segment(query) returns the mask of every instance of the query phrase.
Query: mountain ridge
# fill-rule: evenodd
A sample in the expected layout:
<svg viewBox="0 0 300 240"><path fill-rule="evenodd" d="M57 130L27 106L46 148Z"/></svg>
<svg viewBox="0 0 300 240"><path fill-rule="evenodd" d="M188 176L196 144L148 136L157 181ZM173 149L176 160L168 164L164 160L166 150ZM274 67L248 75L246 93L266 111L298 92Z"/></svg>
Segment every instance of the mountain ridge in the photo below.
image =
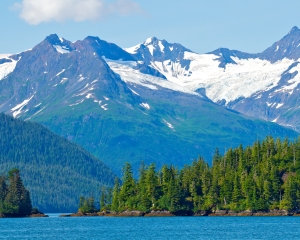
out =
<svg viewBox="0 0 300 240"><path fill-rule="evenodd" d="M297 119L298 113L297 107L299 87L297 87L300 81L297 76L298 70L292 73L287 71L294 69L300 57L300 31L298 27L294 27L285 36L264 51L260 53L251 54L225 48L220 48L206 54L199 54L188 51L177 54L181 60L179 61L170 58L164 59L153 56L143 60L158 71L164 74L168 81L175 83L192 91L204 93L209 99L218 104L251 116L257 116L262 119L269 121L274 121L284 126L291 127L300 132L300 125ZM136 47L134 51L138 52L140 50ZM131 56L137 57L136 53ZM289 93L288 97L283 95ZM266 95L262 99L261 95ZM272 102L267 99L272 98ZM281 111L284 107L286 111ZM295 114L295 118L290 116ZM162 41L157 39L156 42Z"/></svg>
<svg viewBox="0 0 300 240"><path fill-rule="evenodd" d="M237 64L227 63L225 68L220 68L220 55L209 54L199 55L179 45L171 45L153 38L144 44L144 49L151 58L142 60L136 59L117 46L94 37L90 37L72 43L55 35L51 35L29 51L23 53L21 58L13 57L17 59L16 66L9 74L0 81L0 110L19 118L31 120L41 123L56 133L80 145L98 157L119 174L124 162L128 161L132 163L136 172L142 159L146 164L154 162L158 165L171 164L181 167L201 154L209 163L216 147L229 148L240 144L247 145L268 135L283 138L287 136L297 137L298 133L275 124L252 118L215 103L227 97L233 100L241 96L226 91L220 92L217 87L212 94L208 86L213 84L205 71L209 70L221 75L246 64L248 60L230 56ZM207 77L207 86L199 82L199 68L202 78ZM257 63L262 69L267 61L256 59ZM221 78L214 86L219 86L225 80ZM197 81L194 85L188 85L191 78ZM154 48L149 47L152 42L156 44ZM252 74L247 78L252 82ZM269 85L271 81L266 81L265 86ZM234 52L242 56L244 53ZM261 75L261 69L256 73ZM101 44L105 46L103 51ZM237 80L234 84L240 84ZM1 65L13 63L9 62ZM270 68L274 66L270 63Z"/></svg>

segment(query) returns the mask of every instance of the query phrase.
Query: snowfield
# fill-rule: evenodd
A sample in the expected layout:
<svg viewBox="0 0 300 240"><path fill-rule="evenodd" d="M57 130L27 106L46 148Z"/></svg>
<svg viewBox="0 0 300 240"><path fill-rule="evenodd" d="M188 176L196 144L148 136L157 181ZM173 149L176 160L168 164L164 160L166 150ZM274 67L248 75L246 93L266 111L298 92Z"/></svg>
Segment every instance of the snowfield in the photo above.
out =
<svg viewBox="0 0 300 240"><path fill-rule="evenodd" d="M134 67L137 66L137 63L132 61L124 61L118 60L116 61L105 58L104 58L107 63L111 69L115 72L120 75L121 79L125 82L127 82L144 86L153 90L158 90L158 86L176 91L184 92L185 93L194 95L198 95L201 96L199 94L189 89L172 82L168 81L164 79L146 74L141 73L139 70L135 70Z"/></svg>
<svg viewBox="0 0 300 240"><path fill-rule="evenodd" d="M238 64L227 64L225 69L218 67L220 63L216 58L220 57L212 54L200 54L185 52L185 59L191 61L189 69L182 68L180 62L172 62L169 60L162 62L152 62L151 66L166 76L168 80L192 91L202 88L206 88L206 94L212 101L217 102L224 99L227 104L230 102L242 97L249 97L258 92L267 90L277 85L281 77L281 74L295 61L287 59L284 59L273 64L268 61L259 59L245 59L231 58Z"/></svg>
<svg viewBox="0 0 300 240"><path fill-rule="evenodd" d="M9 62L1 64L0 65L0 80L4 79L7 75L14 71L15 68L18 61L16 61L12 59L11 59L8 57L12 55L10 54L0 54L0 59L8 59L12 61L13 62Z"/></svg>

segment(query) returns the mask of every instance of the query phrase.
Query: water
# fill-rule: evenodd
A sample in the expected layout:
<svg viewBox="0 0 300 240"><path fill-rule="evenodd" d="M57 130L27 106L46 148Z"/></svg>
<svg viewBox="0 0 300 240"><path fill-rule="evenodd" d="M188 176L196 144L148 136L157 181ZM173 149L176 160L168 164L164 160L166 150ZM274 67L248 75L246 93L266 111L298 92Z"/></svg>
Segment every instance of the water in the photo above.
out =
<svg viewBox="0 0 300 240"><path fill-rule="evenodd" d="M296 217L126 217L101 217L79 218L58 218L56 214L48 218L30 218L8 219L0 219L0 239L120 239L124 240L131 239L173 239L177 240L186 239L271 239L300 239L300 218Z"/></svg>

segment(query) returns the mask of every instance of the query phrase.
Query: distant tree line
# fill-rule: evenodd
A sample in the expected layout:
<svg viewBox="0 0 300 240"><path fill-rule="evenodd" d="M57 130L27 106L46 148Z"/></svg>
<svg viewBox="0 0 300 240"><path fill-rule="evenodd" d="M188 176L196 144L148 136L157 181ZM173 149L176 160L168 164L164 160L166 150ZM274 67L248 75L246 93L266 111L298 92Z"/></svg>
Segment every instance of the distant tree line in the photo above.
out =
<svg viewBox="0 0 300 240"><path fill-rule="evenodd" d="M256 141L252 146L231 148L223 155L216 149L211 167L200 157L190 165L180 169L166 165L157 171L154 164L147 166L141 165L139 179L134 179L130 163L126 163L123 170L122 184L117 180L112 191L102 191L101 200L101 210L109 210L120 212L127 210L138 210L146 212L153 210L167 210L174 213L183 211L195 213L204 210L227 210L242 211L246 210L263 211L279 209L297 212L300 208L300 138L291 143L287 139L283 141L279 139L275 140L270 136L261 141Z"/></svg>
<svg viewBox="0 0 300 240"><path fill-rule="evenodd" d="M7 177L6 175L0 176L0 215L17 216L23 216L30 215L32 211L32 206L29 192L24 186L18 169L13 169L9 171Z"/></svg>

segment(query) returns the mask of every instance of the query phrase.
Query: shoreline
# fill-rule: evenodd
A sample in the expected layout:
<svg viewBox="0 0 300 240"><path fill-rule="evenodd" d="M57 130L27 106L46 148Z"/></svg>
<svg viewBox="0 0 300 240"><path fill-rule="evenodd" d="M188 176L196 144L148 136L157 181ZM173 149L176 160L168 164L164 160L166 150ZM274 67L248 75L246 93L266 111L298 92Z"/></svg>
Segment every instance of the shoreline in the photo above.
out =
<svg viewBox="0 0 300 240"><path fill-rule="evenodd" d="M0 212L0 218L41 218L48 217L50 216L42 213L27 215L19 216L15 215L1 214Z"/></svg>
<svg viewBox="0 0 300 240"><path fill-rule="evenodd" d="M63 214L58 217L180 217L184 216L209 217L227 217L238 216L242 217L249 216L272 216L276 217L281 216L300 216L300 213L285 211L287 210L281 210L259 211L253 211L249 210L237 212L229 210L217 210L215 211L200 211L196 213L184 212L176 213L172 213L168 211L153 211L149 212L135 211L125 211L120 213L111 211L106 211L91 213L81 213Z"/></svg>

